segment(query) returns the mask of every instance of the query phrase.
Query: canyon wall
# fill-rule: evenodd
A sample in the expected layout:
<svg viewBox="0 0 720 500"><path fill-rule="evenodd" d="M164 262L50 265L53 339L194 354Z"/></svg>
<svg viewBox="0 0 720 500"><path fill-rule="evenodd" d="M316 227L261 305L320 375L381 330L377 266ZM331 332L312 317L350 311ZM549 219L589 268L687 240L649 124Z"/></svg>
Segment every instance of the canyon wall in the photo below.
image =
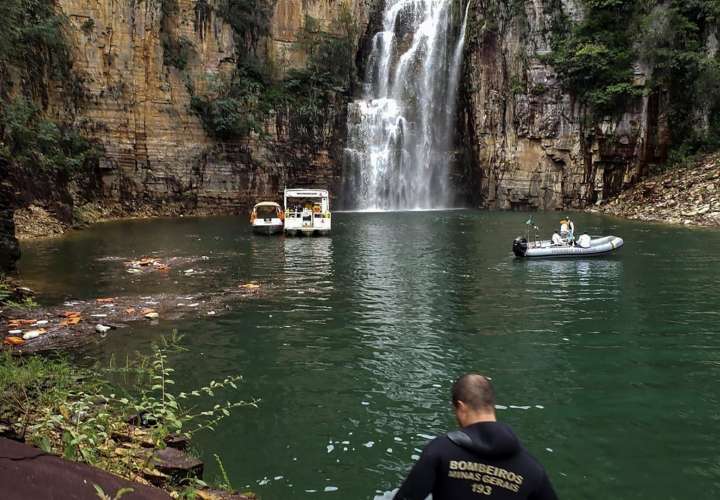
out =
<svg viewBox="0 0 720 500"><path fill-rule="evenodd" d="M148 208L159 213L196 212L238 212L260 199L277 199L285 185L334 187L339 176L344 134L346 96L339 94L327 111L321 135L308 142L292 135L292 109L270 113L262 122L263 134L252 133L239 140L219 141L208 136L198 115L190 110L191 93L202 91L218 79L230 76L237 64L238 44L234 30L217 12L220 0L177 0L175 9L168 13L161 0L58 0L58 7L70 21L73 69L82 81L85 95L76 120L86 134L99 140L105 149L100 162L101 198L127 212ZM291 68L302 68L308 59L301 42L307 17L314 18L320 30L331 32L337 18L348 10L361 31L367 22L367 6L360 0L277 0L272 8L269 33L258 41L257 57L279 79ZM164 63L162 36L170 36L190 46L183 70Z"/></svg>
<svg viewBox="0 0 720 500"><path fill-rule="evenodd" d="M605 200L647 173L650 165L664 161L669 140L662 96L655 93L634 100L620 116L595 121L574 97L564 90L554 70L547 62L546 56L551 52L551 16L560 8L568 19L577 21L583 14L579 0L531 0L515 2L498 2L494 0L478 0L473 3L467 46L459 132L460 155L455 170L456 185L465 187L463 195L476 205L504 209L552 209L579 208ZM639 88L644 87L647 70L636 64L634 84Z"/></svg>

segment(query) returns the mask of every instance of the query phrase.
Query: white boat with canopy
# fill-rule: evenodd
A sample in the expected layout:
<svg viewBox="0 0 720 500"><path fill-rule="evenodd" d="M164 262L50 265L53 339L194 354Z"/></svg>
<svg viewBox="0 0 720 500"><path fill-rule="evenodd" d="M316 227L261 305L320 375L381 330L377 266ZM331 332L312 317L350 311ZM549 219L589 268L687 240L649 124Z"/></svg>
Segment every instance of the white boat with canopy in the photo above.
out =
<svg viewBox="0 0 720 500"><path fill-rule="evenodd" d="M282 208L278 203L265 201L255 205L251 213L250 220L254 233L268 235L276 234L282 232L284 225L284 216Z"/></svg>
<svg viewBox="0 0 720 500"><path fill-rule="evenodd" d="M285 189L284 194L285 224L284 228L286 235L328 235L331 229L331 215L329 203L329 194L327 190L304 189Z"/></svg>

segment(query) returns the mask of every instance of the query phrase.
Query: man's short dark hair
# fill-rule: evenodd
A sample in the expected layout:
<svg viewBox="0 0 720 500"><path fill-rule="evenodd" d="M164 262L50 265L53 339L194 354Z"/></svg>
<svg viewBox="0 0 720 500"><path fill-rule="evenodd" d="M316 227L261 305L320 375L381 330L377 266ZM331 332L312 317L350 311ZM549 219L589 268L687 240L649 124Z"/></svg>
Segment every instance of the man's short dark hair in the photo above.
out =
<svg viewBox="0 0 720 500"><path fill-rule="evenodd" d="M452 386L452 399L453 405L457 406L460 400L475 411L495 411L495 393L491 383L487 378L482 375L475 373L469 373L460 377Z"/></svg>

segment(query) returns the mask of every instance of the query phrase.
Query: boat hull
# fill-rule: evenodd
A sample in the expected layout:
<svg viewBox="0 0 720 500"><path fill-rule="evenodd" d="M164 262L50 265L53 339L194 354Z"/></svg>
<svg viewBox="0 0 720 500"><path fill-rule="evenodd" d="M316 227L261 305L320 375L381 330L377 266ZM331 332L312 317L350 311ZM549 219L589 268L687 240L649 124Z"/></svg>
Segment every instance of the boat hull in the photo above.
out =
<svg viewBox="0 0 720 500"><path fill-rule="evenodd" d="M265 224L263 225L253 225L252 227L254 234L265 235L273 235L282 233L283 229L283 224Z"/></svg>
<svg viewBox="0 0 720 500"><path fill-rule="evenodd" d="M605 256L616 252L623 247L624 242L621 238L614 236L607 236L605 237L592 239L587 247L564 245L553 245L550 241L528 242L523 238L516 239L513 244L513 253L520 258L541 258L545 259L554 258L580 258L600 256Z"/></svg>
<svg viewBox="0 0 720 500"><path fill-rule="evenodd" d="M316 229L312 228L296 229L290 229L286 228L284 233L288 236L326 236L330 234L330 229Z"/></svg>

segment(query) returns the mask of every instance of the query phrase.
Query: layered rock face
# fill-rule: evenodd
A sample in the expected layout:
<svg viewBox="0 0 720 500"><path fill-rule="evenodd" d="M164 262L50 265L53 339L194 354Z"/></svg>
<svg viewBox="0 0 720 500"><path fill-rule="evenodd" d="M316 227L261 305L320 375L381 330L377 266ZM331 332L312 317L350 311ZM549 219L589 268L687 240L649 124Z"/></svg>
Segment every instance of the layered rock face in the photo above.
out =
<svg viewBox="0 0 720 500"><path fill-rule="evenodd" d="M578 208L607 199L645 174L650 165L664 160L669 139L661 96L652 95L641 98L619 118L593 124L584 109L562 89L554 71L542 58L550 52L550 21L553 8L561 8L568 18L578 20L582 13L579 1L575 0L536 0L514 3L515 7L491 0L478 2L472 16L472 28L466 50L463 112L460 118L460 143L467 147L464 159L456 169L456 177L471 182L457 183L467 186L466 195L479 205L503 209L551 209ZM645 82L645 71L639 65L636 69L636 84L641 87Z"/></svg>
<svg viewBox="0 0 720 500"><path fill-rule="evenodd" d="M73 69L83 80L86 96L77 121L87 134L100 140L105 149L101 164L101 196L107 204L116 203L123 212L149 208L160 213L194 212L235 212L261 199L276 199L285 186L313 186L334 188L338 180L344 131L345 107L342 98L328 111L322 136L309 143L298 140L292 133L291 110L273 114L263 123L264 135L253 134L241 140L221 142L208 137L199 118L190 109L191 90L201 91L222 75L229 75L236 65L236 42L233 30L216 12L220 0L177 0L177 9L171 13L164 12L161 0L58 0L58 6L72 23ZM367 8L357 0L334 2L325 1L276 0L270 24L270 36L260 40L257 54L278 78L290 68L301 68L308 58L299 42L308 15L316 20L321 29L329 29L343 10L349 11L360 28L367 22ZM170 29L172 36L190 43L190 55L183 71L163 64L163 31Z"/></svg>

